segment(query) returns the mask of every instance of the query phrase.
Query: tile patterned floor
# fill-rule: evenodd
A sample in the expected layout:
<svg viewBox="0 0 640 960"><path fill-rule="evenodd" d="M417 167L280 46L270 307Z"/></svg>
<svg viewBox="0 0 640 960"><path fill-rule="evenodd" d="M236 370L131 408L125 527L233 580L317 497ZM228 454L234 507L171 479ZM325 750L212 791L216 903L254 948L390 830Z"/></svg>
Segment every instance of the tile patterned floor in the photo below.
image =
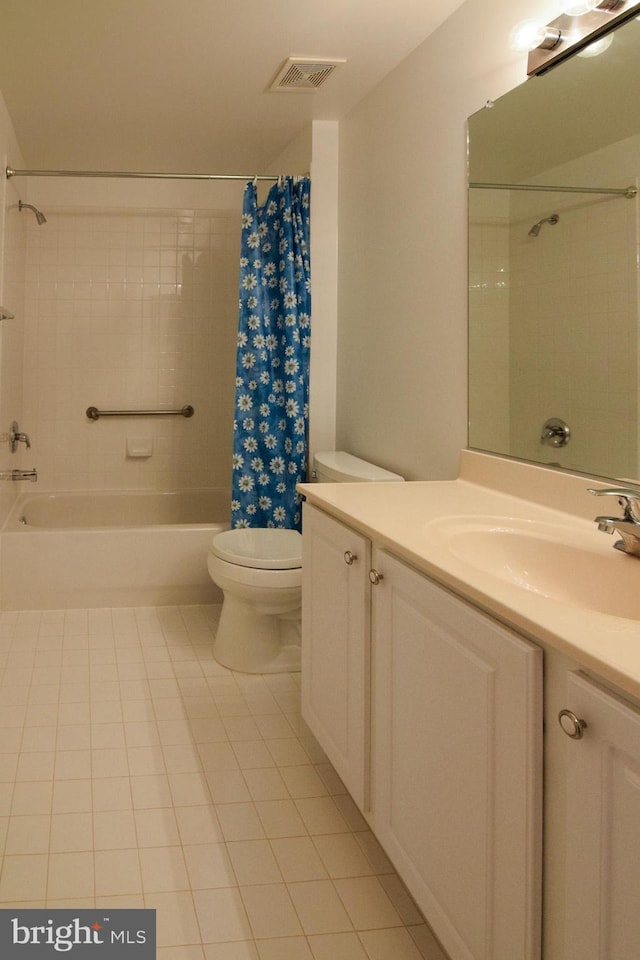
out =
<svg viewBox="0 0 640 960"><path fill-rule="evenodd" d="M176 607L8 612L0 613L0 848L3 852L0 880L0 907L147 907L157 909L158 960L445 960L429 930L343 786L299 715L299 675L249 676L230 672L213 661L211 647L219 610L215 607Z"/></svg>

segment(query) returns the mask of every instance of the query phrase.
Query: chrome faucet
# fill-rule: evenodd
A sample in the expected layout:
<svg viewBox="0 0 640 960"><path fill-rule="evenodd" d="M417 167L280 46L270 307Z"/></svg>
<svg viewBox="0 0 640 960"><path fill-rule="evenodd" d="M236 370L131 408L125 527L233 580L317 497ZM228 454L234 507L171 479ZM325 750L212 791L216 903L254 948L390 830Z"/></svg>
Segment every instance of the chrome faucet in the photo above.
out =
<svg viewBox="0 0 640 960"><path fill-rule="evenodd" d="M599 530L612 535L616 530L622 538L614 543L614 548L633 556L640 557L640 491L636 491L626 488L616 488L596 489L590 488L589 492L596 496L611 496L616 498L623 511L623 517L599 516L595 518Z"/></svg>
<svg viewBox="0 0 640 960"><path fill-rule="evenodd" d="M27 480L33 482L37 482L37 471L35 468L30 470L24 470L16 469L0 471L0 480L18 481Z"/></svg>
<svg viewBox="0 0 640 960"><path fill-rule="evenodd" d="M19 427L17 422L13 421L11 425L8 437L11 452L15 453L16 451L18 442L24 442L27 449L30 449L31 443L28 435L23 432L19 432Z"/></svg>

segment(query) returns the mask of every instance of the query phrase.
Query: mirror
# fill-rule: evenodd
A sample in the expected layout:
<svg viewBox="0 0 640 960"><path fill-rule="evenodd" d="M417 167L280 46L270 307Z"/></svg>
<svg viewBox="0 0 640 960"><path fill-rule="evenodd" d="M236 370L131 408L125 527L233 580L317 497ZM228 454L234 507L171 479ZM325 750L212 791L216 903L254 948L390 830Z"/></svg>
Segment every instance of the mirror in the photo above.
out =
<svg viewBox="0 0 640 960"><path fill-rule="evenodd" d="M609 478L640 479L640 357L638 267L640 224L636 187L640 171L640 23L634 19L616 31L607 50L596 57L576 56L541 76L532 78L469 119L469 447Z"/></svg>

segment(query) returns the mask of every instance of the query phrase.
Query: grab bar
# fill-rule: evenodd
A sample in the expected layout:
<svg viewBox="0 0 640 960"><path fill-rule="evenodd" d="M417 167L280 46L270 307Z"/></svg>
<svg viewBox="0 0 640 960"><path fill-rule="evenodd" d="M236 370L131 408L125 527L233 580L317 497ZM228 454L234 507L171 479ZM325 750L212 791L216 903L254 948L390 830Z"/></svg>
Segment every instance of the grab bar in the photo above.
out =
<svg viewBox="0 0 640 960"><path fill-rule="evenodd" d="M94 421L106 416L182 416L186 418L191 418L194 414L194 407L191 405L186 405L178 410L100 410L94 406L88 407L86 411L87 418Z"/></svg>

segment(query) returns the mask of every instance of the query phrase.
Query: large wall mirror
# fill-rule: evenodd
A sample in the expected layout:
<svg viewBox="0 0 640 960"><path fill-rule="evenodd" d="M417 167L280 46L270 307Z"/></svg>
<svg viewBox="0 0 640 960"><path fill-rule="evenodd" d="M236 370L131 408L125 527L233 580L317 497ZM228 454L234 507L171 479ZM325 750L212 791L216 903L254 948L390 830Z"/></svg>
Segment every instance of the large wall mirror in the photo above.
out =
<svg viewBox="0 0 640 960"><path fill-rule="evenodd" d="M469 180L469 228L469 447L610 478L640 479L639 201L634 191L640 175L640 22L633 20L616 30L609 46L599 57L576 56L541 76L530 79L469 119Z"/></svg>

